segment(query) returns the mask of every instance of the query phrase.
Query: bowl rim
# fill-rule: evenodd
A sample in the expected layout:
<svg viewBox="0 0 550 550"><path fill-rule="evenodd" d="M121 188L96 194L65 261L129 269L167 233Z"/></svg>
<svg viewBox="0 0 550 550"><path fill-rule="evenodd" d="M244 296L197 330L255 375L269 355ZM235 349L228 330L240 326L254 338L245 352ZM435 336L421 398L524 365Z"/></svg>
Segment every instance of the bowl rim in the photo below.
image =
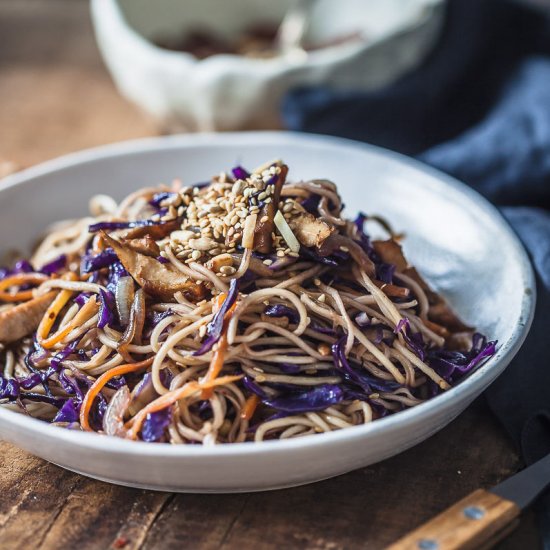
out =
<svg viewBox="0 0 550 550"><path fill-rule="evenodd" d="M293 439L225 444L209 447L190 445L152 444L52 426L40 420L0 407L0 423L24 431L39 438L50 435L49 441L114 455L120 454L141 455L145 457L190 457L217 458L287 452L305 447L315 447L357 441L382 431L389 434L396 429L411 428L438 412L449 408L458 401L471 401L486 385L486 377L492 382L506 367L523 344L533 320L536 301L536 285L532 265L520 240L497 209L476 191L452 177L413 158L374 145L331 136L283 131L256 131L252 132L202 133L143 138L104 145L64 155L0 179L0 195L8 189L29 183L38 178L87 164L130 155L138 155L150 152L209 146L245 147L249 144L268 143L284 140L286 145L290 142L300 146L314 147L320 145L373 154L429 176L434 187L450 187L473 201L496 223L511 246L518 261L524 286L519 319L508 340L500 344L495 355L464 380L449 390L417 406L363 425Z"/></svg>

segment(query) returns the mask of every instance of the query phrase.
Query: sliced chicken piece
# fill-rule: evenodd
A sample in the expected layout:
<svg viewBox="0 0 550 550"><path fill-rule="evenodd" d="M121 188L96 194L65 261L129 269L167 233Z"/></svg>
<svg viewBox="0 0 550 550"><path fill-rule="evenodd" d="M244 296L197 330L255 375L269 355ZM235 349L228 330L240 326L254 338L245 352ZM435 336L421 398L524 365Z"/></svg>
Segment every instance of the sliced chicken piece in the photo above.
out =
<svg viewBox="0 0 550 550"><path fill-rule="evenodd" d="M333 231L329 225L320 219L316 218L311 213L304 213L290 222L290 226L299 242L306 247L319 247L330 236Z"/></svg>
<svg viewBox="0 0 550 550"><path fill-rule="evenodd" d="M30 334L37 329L40 322L56 295L56 292L51 292L40 297L32 299L9 309L5 310L0 313L0 343L9 343L17 341Z"/></svg>
<svg viewBox="0 0 550 550"><path fill-rule="evenodd" d="M102 233L106 243L114 250L124 267L139 285L149 294L167 301L173 300L175 293L180 291L189 298L196 300L204 298L205 290L203 285L197 284L175 268L172 264L162 264L157 259L140 253L106 234Z"/></svg>
<svg viewBox="0 0 550 550"><path fill-rule="evenodd" d="M157 258L160 254L160 249L158 245L154 239L149 235L147 235L144 237L136 239L124 240L122 242L134 251L141 254L155 258Z"/></svg>
<svg viewBox="0 0 550 550"><path fill-rule="evenodd" d="M414 267L408 265L408 263L402 252L402 247L395 241L390 239L386 241L374 241L373 246L379 257L385 262L396 265L397 271L401 272L409 277L419 284L426 294L430 307L428 315L430 321L437 326L429 326L435 332L448 339L450 333L467 333L471 332L472 328L465 324L460 319L452 310L444 298L432 290L425 280L421 276Z"/></svg>
<svg viewBox="0 0 550 550"><path fill-rule="evenodd" d="M375 251L382 261L396 266L397 271L403 272L408 268L408 263L403 253L401 245L394 240L390 239L391 240L379 241L373 241L372 244Z"/></svg>

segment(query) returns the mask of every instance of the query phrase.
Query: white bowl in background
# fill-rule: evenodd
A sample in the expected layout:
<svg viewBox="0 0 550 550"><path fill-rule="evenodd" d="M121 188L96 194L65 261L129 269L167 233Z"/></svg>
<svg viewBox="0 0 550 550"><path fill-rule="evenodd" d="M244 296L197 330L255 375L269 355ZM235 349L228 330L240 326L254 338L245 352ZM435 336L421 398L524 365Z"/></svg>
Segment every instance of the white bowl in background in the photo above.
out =
<svg viewBox="0 0 550 550"><path fill-rule="evenodd" d="M369 40L341 44L311 52L304 58L290 55L261 60L226 54L199 60L187 53L165 50L154 45L153 39L178 36L192 28L207 28L223 36L234 36L258 20L279 23L290 3L286 0L91 0L91 8L99 48L120 92L166 125L199 131L280 128L280 101L287 90L298 86L322 84L341 89L370 90L383 86L419 64L437 39L443 20L443 0L318 0L311 21L310 37L319 41L340 37L349 32L360 31Z"/></svg>
<svg viewBox="0 0 550 550"><path fill-rule="evenodd" d="M366 425L289 440L231 444L208 447L137 442L59 428L0 407L0 437L54 463L89 476L124 485L162 490L196 492L231 492L265 490L313 482L380 461L413 446L449 423L504 370L523 342L531 322L535 301L535 286L531 265L518 239L496 209L475 192L455 180L406 157L367 145L335 138L280 132L255 133L201 134L150 139L117 144L70 155L5 178L0 185L0 249L29 248L39 234L53 221L86 214L89 197L97 193L108 193L119 199L140 187L181 177L186 184L202 181L238 163L252 167L274 158L283 158L290 167L289 179L326 178L336 181L350 217L360 211L383 214L398 230L406 232L405 253L437 290L441 290L464 320L498 342L497 353L464 381L430 401Z"/></svg>

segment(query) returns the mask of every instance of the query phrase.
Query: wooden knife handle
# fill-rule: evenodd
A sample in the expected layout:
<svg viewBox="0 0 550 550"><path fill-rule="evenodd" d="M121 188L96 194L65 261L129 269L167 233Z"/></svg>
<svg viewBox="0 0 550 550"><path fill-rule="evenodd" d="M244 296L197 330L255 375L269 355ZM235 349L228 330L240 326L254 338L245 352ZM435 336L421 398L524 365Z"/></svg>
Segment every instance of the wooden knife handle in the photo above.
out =
<svg viewBox="0 0 550 550"><path fill-rule="evenodd" d="M508 532L505 528L519 516L520 510L516 504L487 491L479 489L472 493L437 516L386 548L389 550L474 550L479 548L489 541L496 543L504 533Z"/></svg>

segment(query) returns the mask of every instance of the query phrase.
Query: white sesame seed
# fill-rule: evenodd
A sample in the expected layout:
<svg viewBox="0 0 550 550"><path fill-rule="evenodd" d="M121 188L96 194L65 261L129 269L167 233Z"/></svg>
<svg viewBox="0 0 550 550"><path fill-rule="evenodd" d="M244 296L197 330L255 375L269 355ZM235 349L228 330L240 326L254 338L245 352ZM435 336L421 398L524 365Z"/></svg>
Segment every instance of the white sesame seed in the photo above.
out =
<svg viewBox="0 0 550 550"><path fill-rule="evenodd" d="M263 263L268 266L272 265L273 264L273 260L269 259L265 259L264 261L263 259Z"/></svg>
<svg viewBox="0 0 550 550"><path fill-rule="evenodd" d="M232 266L223 266L220 268L220 272L224 275L233 275L236 271L236 269Z"/></svg>
<svg viewBox="0 0 550 550"><path fill-rule="evenodd" d="M241 193L243 188L245 184L245 182L239 179L233 184L232 189L232 193L235 195L237 195Z"/></svg>

